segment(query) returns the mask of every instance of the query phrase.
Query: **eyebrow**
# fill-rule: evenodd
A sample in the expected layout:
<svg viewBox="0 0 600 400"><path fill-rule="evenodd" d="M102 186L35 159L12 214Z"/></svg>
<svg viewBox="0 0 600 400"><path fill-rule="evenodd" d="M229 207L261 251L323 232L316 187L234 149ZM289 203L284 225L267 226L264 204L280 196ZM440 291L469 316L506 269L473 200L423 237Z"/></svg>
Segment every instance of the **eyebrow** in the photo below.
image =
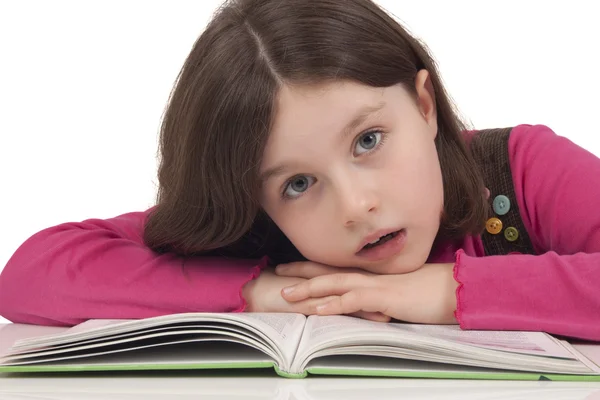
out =
<svg viewBox="0 0 600 400"><path fill-rule="evenodd" d="M352 134L355 129L363 123L369 116L385 107L386 103L383 101L374 106L365 106L359 109L355 115L346 125L342 130L340 134L340 140L342 141L346 140L348 136ZM283 164L268 169L261 173L259 180L262 185L267 181L282 174L288 169L287 165Z"/></svg>

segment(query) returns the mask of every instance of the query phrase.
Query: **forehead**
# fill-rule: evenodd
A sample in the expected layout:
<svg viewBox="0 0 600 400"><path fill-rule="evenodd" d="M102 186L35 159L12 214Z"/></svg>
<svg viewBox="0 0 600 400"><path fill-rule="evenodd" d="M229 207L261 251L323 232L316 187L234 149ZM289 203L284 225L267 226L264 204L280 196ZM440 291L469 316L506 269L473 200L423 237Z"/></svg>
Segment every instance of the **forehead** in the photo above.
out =
<svg viewBox="0 0 600 400"><path fill-rule="evenodd" d="M284 85L280 88L276 100L275 112L270 134L267 142L266 157L269 149L286 145L295 145L302 146L307 139L334 139L353 118L362 111L372 109L381 109L381 114L386 113L391 109L396 113L406 108L406 102L410 100L410 96L402 86L398 85L386 88L373 87L350 81L339 81L312 85ZM386 104L382 109L381 104Z"/></svg>
<svg viewBox="0 0 600 400"><path fill-rule="evenodd" d="M324 122L330 119L336 119L340 115L334 113L346 113L364 105L378 103L385 97L386 89L372 87L349 81L340 81L309 85L283 85L279 90L276 103L273 131L278 131L278 128L290 128L285 124L294 120L295 124L307 117L318 117ZM336 118L325 118L328 116ZM312 118L306 121L311 122Z"/></svg>
<svg viewBox="0 0 600 400"><path fill-rule="evenodd" d="M322 133L334 130L344 123L344 119L351 117L355 110L366 104L375 104L381 101L383 89L366 87L355 83L339 82L327 84L309 85L282 86L277 97L274 117L267 145L274 145L281 141L285 142L304 139L317 133Z"/></svg>

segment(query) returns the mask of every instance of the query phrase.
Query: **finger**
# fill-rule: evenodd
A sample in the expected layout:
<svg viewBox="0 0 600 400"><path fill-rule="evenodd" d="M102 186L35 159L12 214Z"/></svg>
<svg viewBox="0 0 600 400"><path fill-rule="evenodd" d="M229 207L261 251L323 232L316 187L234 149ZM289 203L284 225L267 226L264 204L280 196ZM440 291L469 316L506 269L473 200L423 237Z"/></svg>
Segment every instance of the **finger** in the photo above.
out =
<svg viewBox="0 0 600 400"><path fill-rule="evenodd" d="M329 297L309 299L294 303L290 303L291 307L291 312L300 313L306 315L318 315L317 308L318 306L329 302L335 299L338 296L327 296ZM392 318L378 312L374 312L359 311L348 315L359 318L379 322L389 322Z"/></svg>
<svg viewBox="0 0 600 400"><path fill-rule="evenodd" d="M378 312L373 312L359 311L354 313L348 314L351 316L363 319L379 322L388 322L392 319L388 316Z"/></svg>
<svg viewBox="0 0 600 400"><path fill-rule="evenodd" d="M323 297L333 295L341 295L351 290L362 287L372 287L377 283L375 279L361 274L345 273L334 274L316 277L301 283L282 289L282 296L289 301L296 301L303 300L307 298Z"/></svg>
<svg viewBox="0 0 600 400"><path fill-rule="evenodd" d="M317 311L319 315L334 315L355 313L360 311L374 313L378 312L388 316L392 317L388 311L389 307L387 301L389 297L386 293L376 288L361 287L350 291L340 296L335 297L331 300L321 305L317 306Z"/></svg>
<svg viewBox="0 0 600 400"><path fill-rule="evenodd" d="M288 312L298 313L306 315L318 315L317 308L318 306L331 301L335 299L336 296L328 296L321 298L310 298L305 300L292 303L288 303L290 306L290 311Z"/></svg>
<svg viewBox="0 0 600 400"><path fill-rule="evenodd" d="M340 268L330 266L318 263L310 262L295 262L291 263L278 265L275 270L275 273L280 276L299 277L309 279L319 276L332 274L335 273L340 272Z"/></svg>

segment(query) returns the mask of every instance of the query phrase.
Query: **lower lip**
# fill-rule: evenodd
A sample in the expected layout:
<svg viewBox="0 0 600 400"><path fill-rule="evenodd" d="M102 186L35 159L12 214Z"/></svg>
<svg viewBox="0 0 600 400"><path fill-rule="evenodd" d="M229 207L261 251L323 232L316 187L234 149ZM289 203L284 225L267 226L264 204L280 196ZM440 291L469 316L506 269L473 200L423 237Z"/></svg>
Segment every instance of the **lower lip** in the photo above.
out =
<svg viewBox="0 0 600 400"><path fill-rule="evenodd" d="M395 237L383 244L375 247L360 250L356 255L362 258L372 261L377 261L385 259L390 257L400 252L404 247L406 240L406 232L404 228L397 233Z"/></svg>

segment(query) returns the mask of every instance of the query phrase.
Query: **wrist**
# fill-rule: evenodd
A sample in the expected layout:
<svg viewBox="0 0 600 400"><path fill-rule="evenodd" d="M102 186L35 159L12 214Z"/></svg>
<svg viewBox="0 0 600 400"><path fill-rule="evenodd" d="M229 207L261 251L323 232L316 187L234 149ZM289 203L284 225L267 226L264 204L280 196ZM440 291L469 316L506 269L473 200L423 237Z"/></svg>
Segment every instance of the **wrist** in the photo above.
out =
<svg viewBox="0 0 600 400"><path fill-rule="evenodd" d="M257 284L257 280L259 279L260 275L251 279L242 287L241 291L241 295L246 305L243 311L246 312L255 312L255 305L254 296L255 288Z"/></svg>
<svg viewBox="0 0 600 400"><path fill-rule="evenodd" d="M448 263L445 268L446 272L446 278L448 285L447 289L446 304L446 314L449 324L458 324L455 314L457 307L457 298L456 294L459 284L454 278L454 263Z"/></svg>

